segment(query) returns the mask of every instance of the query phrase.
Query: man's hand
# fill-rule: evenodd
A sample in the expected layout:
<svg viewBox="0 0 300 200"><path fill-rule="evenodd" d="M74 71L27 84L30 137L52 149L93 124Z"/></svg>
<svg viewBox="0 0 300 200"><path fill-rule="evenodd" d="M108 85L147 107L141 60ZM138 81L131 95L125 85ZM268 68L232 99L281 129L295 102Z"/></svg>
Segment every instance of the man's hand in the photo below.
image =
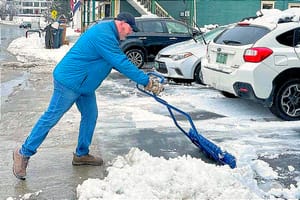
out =
<svg viewBox="0 0 300 200"><path fill-rule="evenodd" d="M145 88L145 90L149 91L156 95L159 95L164 89L163 85L158 81L160 80L155 79L152 77L149 78L149 82L148 84Z"/></svg>

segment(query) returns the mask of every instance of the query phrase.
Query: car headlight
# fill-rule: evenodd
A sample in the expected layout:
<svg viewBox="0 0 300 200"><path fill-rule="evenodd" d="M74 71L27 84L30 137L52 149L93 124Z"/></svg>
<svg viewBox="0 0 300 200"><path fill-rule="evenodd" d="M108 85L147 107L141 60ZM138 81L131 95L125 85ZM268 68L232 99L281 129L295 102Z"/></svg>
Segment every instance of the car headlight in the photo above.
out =
<svg viewBox="0 0 300 200"><path fill-rule="evenodd" d="M181 53L169 56L174 60L174 61L182 59L189 57L193 55L191 52L184 52L186 53Z"/></svg>

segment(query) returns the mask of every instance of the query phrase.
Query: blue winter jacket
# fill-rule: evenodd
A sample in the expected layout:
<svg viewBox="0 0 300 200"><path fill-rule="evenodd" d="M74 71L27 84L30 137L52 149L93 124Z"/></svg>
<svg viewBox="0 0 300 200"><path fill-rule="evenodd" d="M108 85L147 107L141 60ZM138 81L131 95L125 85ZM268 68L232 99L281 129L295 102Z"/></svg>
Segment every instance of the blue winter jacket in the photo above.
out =
<svg viewBox="0 0 300 200"><path fill-rule="evenodd" d="M137 83L145 86L148 84L149 80L148 76L141 70L140 70L128 60L126 56L119 47L120 42L119 39L119 35L115 24L113 20L105 21L93 26L85 32L57 65L53 73L54 79L66 87L78 93L85 94L91 94L99 87L102 82L109 74L113 68L115 69Z"/></svg>

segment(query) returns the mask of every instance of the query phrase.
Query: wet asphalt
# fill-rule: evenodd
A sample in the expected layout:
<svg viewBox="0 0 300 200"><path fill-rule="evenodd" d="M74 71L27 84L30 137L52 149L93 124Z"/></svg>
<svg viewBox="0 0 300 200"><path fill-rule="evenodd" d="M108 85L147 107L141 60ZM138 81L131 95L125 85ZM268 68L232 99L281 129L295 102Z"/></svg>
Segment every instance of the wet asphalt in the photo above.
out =
<svg viewBox="0 0 300 200"><path fill-rule="evenodd" d="M79 121L79 113L74 105L70 110L49 133L45 141L38 150L38 153L31 157L27 172L27 177L25 181L20 180L15 178L12 172L12 153L15 148L21 145L26 138L34 124L47 107L52 90L52 77L51 72L36 72L30 68L14 67L16 65L12 64L1 68L1 81L6 83L10 80L20 79L18 83L14 86L13 91L9 96L1 99L0 156L1 163L0 168L0 199L6 199L10 197L14 199L23 199L29 196L29 199L76 199L76 186L89 178L104 178L107 174L106 169L114 158L119 155L126 155L132 147L138 147L145 150L154 156L175 157L179 155L189 154L196 157L203 157L195 147L188 141L184 135L178 134L174 134L175 127L167 131L162 135L160 130L156 128L150 129L136 128L135 123L126 117L126 113L119 113L117 115L125 115L125 118L118 118L116 114L109 111L104 111L106 117L102 117L99 121L99 124L105 124L104 128L97 125L90 151L93 154L102 156L106 164L100 167L88 166L72 166L72 153L76 147L77 141ZM133 83L120 75L111 78L120 83L130 87L134 87ZM100 92L106 93L113 97L121 98L117 90L116 93L108 87L103 87ZM45 64L38 67L50 67ZM176 153L173 152L174 148L176 148ZM118 121L113 119L117 117ZM100 110L99 115L102 114Z"/></svg>
<svg viewBox="0 0 300 200"><path fill-rule="evenodd" d="M2 144L0 148L2 164L0 166L1 179L0 192L0 197L4 199L11 197L18 199L24 197L25 194L32 193L31 199L75 199L76 191L76 186L81 180L87 177L103 177L104 171L102 167L84 167L76 168L71 165L72 155L76 140L76 126L63 120L53 129L35 156L30 159L28 170L28 177L26 181L21 181L15 178L12 173L12 152L15 147L20 146L30 131L35 122L47 106L52 90L51 83L52 78L50 73L29 73L27 81L22 82L14 88L14 92L6 99L2 99L1 106L1 142ZM2 70L1 77L21 76L27 73L24 69L12 69ZM95 149L95 153L99 150Z"/></svg>
<svg viewBox="0 0 300 200"><path fill-rule="evenodd" d="M31 157L27 172L27 177L25 181L20 180L15 178L12 172L12 154L15 148L20 146L27 137L35 123L48 106L49 99L52 93L52 66L46 63L20 63L16 60L15 56L10 54L6 49L11 41L18 37L23 36L26 30L13 26L1 24L1 53L0 57L1 81L1 109L0 116L1 120L0 129L0 158L1 162L0 167L0 199L53 199L57 200L64 199L76 199L76 186L89 178L104 178L107 174L106 169L114 158L119 155L125 155L133 147L140 147L145 150L154 155L169 157L174 157L187 151L192 155L199 157L198 150L190 144L188 140L183 136L179 134L174 137L174 133L172 131L164 136L159 134L159 130L151 129L136 129L134 122L129 122L127 118L115 120L115 114L108 111L99 123L109 124L103 127L97 126L95 132L90 151L93 154L102 156L106 164L100 167L88 166L71 166L73 152L76 147L77 141L79 121L79 114L75 106L60 121L49 133L46 139L39 149L37 154ZM102 88L101 92L113 97L120 98L120 94L109 88ZM122 76L117 76L112 78L132 88L135 86ZM169 147L174 143L179 144L178 149L182 148L182 151L178 151L174 154ZM118 136L114 137L110 134L114 131ZM190 146L189 150L185 148L186 145ZM154 133L157 137L152 137Z"/></svg>
<svg viewBox="0 0 300 200"><path fill-rule="evenodd" d="M8 89L3 90L3 86L11 81L14 86L9 96L1 98L0 157L0 199L36 199L40 200L49 199L76 199L76 187L89 178L96 178L103 179L107 174L106 170L117 156L126 155L133 146L146 151L153 156L162 156L166 158L172 158L187 154L211 163L187 138L174 126L161 130L159 126L151 128L137 127L130 114L125 110L116 113L114 108L106 107L98 100L99 117L90 151L93 154L101 156L105 160L105 165L100 167L90 166L72 166L72 155L77 143L78 130L80 115L74 105L49 133L46 139L39 149L37 154L31 157L27 172L27 179L23 181L15 178L12 172L12 154L14 149L23 143L35 123L48 106L49 99L52 93L52 82L51 65L41 64L31 68L26 65L21 66L13 63L1 67L1 72L2 94ZM299 129L292 128L288 129L270 130L273 128L259 130L251 129L243 131L231 129L225 133L214 131L206 131L205 135L217 142L221 142L225 140L243 141L252 145L261 156L260 159L264 160L280 174L279 182L287 187L291 184L295 184L295 178L299 177L300 163L298 152L299 147L295 142L293 146L289 141L299 141ZM135 84L118 73L114 73L107 78L120 85L125 86L120 89L116 88L112 89L110 84L105 84L96 91L98 97L105 98L106 104L110 104L109 99L124 98L121 91L136 92ZM225 117L216 113L196 109L188 114L195 120L214 119ZM283 151L287 153L272 159L264 156L266 151L272 151ZM258 180L260 185L267 188L272 184L278 184ZM278 120L270 114L270 118L256 120L274 121ZM287 170L287 165L295 166L295 171L291 172ZM167 116L167 112L154 109L153 111ZM254 133L259 135L248 141L248 136ZM274 139L274 147L273 142L263 143L264 139ZM277 143L285 148L276 150ZM42 72L38 68L50 69ZM262 141L256 140L258 136ZM145 71L152 70L146 68ZM179 116L177 120L181 120Z"/></svg>

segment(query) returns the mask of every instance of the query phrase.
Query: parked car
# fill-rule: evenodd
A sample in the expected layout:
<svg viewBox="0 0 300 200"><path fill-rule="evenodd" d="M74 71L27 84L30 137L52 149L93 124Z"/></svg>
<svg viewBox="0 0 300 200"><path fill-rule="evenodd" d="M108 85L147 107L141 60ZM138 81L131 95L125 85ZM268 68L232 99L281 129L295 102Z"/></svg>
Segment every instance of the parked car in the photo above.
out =
<svg viewBox="0 0 300 200"><path fill-rule="evenodd" d="M19 26L19 28L31 28L31 22L22 22Z"/></svg>
<svg viewBox="0 0 300 200"><path fill-rule="evenodd" d="M140 31L139 32L135 32L129 35L126 40L122 41L120 46L124 52L132 62L140 68L144 65L145 62L153 61L158 52L165 47L172 44L192 39L193 35L197 35L201 32L193 28L189 27L184 23L171 18L149 17L151 18L143 17L136 17L136 24Z"/></svg>
<svg viewBox="0 0 300 200"><path fill-rule="evenodd" d="M223 31L228 26L220 26L202 35L198 35L193 39L186 41L177 43L166 47L159 51L155 58L155 62L154 64L156 72L160 74L170 80L177 82L195 82L200 84L202 83L201 66L201 59L206 53L206 44Z"/></svg>
<svg viewBox="0 0 300 200"><path fill-rule="evenodd" d="M227 97L235 96L260 102L267 106L273 114L284 120L300 120L300 31L299 14L297 19L293 13L288 18L287 13L283 13L285 17L269 20L260 17L252 21L242 22L230 29L226 30L214 39L208 46L208 51L206 56L202 61L202 71L204 83L210 85L223 93Z"/></svg>

